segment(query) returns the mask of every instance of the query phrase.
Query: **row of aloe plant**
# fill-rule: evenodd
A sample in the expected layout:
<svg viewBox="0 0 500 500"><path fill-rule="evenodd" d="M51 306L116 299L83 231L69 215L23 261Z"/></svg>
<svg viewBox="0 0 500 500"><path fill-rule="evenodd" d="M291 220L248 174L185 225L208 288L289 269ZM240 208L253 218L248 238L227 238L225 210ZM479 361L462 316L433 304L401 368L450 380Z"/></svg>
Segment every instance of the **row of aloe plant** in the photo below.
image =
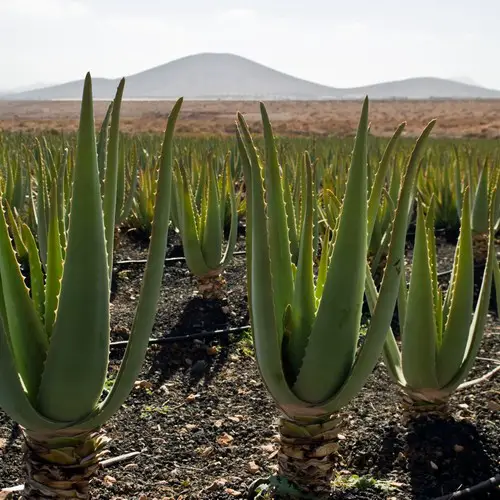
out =
<svg viewBox="0 0 500 500"><path fill-rule="evenodd" d="M440 139L429 142L417 183L417 191L428 207L431 193L436 197L435 227L458 233L462 199L465 187L470 186L473 204L478 197L478 209L473 208L471 214L481 213L474 217L474 232L484 233L486 216L483 177L487 184L491 173L495 178L500 152L494 141L449 141ZM20 213L31 211L28 194L31 190L43 193L47 178L55 175L62 176L61 182L67 183L73 169L76 139L73 135L46 135L39 138L20 134L1 133L0 138L0 165L2 169L2 180L8 201ZM148 236L150 232L154 194L152 183L158 166L160 141L157 136L127 136L121 133L118 139L119 163L117 200L119 215L117 223L141 230ZM352 139L343 140L318 138L313 140L277 138L279 161L285 170L298 223L300 218L297 208L301 202L297 197L304 177L302 151L308 149L314 167L318 201L324 198L328 205L336 204L343 197ZM209 163L217 163L216 174L219 184L225 171L222 167L228 158L234 181L242 181L241 157L234 141L219 139L182 139L173 151L174 159L182 165L192 182L200 178L199 172L204 171ZM398 183L411 146L411 139L403 137L402 130L397 139L397 149L388 158L389 166L385 182L388 196L384 195L380 210L381 227L387 228L387 216L394 201L394 187ZM368 148L368 184L372 184L376 169L388 145L388 140L370 137ZM112 112L112 102L98 132L98 154L101 181L106 158L106 149ZM237 192L238 214L245 215L243 192ZM374 257L380 249L375 242L379 237L376 229L371 245ZM230 226L230 196L226 200L226 224ZM256 145L262 147L262 138L257 138ZM291 235L296 254L296 239ZM315 247L319 240L315 234Z"/></svg>
<svg viewBox="0 0 500 500"><path fill-rule="evenodd" d="M339 434L345 429L340 411L359 393L383 352L390 375L402 390L408 411L446 412L449 395L464 385L481 342L496 259L493 244L498 180L490 175L487 187L487 255L481 293L473 316L473 214L469 184L464 190L461 208L460 231L451 284L446 294L438 287L434 232L435 203L433 197L427 205L418 198L417 181L434 120L425 128L414 147L399 177L390 172L392 154L404 126L399 127L375 166L368 161L368 98L364 103L342 194L327 200L318 190L338 182L325 174L313 153L303 152L296 171L279 165L280 154L264 104L260 105L265 139L257 145L242 115L237 116L236 148L221 163L212 157L206 170L187 164L189 156L174 158L173 134L182 99L171 109L160 154L139 171L151 170L148 188L154 197L148 257L130 340L110 394L104 397L109 350L109 304L116 224L122 221L126 198L119 130L123 79L96 141L90 74L86 77L75 153L46 146L39 141L36 155L37 189L31 197L33 221L24 221L3 189L0 229L0 408L22 426L25 443L25 498L88 498L89 480L106 450L105 422L122 406L141 368L146 353L160 291L170 219L180 231L188 264L200 278L218 276L229 260L236 237L237 206L234 172L242 168L247 224L246 253L249 306L257 363L266 386L282 414L280 421L279 481L269 481L269 494L290 487L320 497L328 494L339 451ZM404 260L405 241L416 198L417 204L415 253L409 289L406 284ZM387 251L378 286L370 270L370 244L377 229ZM365 294L372 311L365 341L359 344L361 312ZM389 327L397 302L403 338L399 347ZM229 200L229 242L223 254L224 228ZM388 200L389 222L380 215L381 200Z"/></svg>

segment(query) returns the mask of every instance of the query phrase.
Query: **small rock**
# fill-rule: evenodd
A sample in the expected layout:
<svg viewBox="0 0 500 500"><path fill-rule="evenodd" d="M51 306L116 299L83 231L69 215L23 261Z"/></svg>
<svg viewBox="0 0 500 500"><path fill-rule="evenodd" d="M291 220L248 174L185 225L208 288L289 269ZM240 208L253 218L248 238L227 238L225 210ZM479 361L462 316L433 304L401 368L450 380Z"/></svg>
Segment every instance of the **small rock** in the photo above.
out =
<svg viewBox="0 0 500 500"><path fill-rule="evenodd" d="M230 444L234 439L232 436L227 433L223 433L223 434L217 437L217 443L221 446L229 446Z"/></svg>
<svg viewBox="0 0 500 500"><path fill-rule="evenodd" d="M260 467L253 461L250 461L247 465L247 470L252 474L256 474L260 471Z"/></svg>
<svg viewBox="0 0 500 500"><path fill-rule="evenodd" d="M104 485L109 486L107 487L114 485L112 484L116 483L116 478L112 477L113 476L106 475L105 477L104 475L103 481Z"/></svg>

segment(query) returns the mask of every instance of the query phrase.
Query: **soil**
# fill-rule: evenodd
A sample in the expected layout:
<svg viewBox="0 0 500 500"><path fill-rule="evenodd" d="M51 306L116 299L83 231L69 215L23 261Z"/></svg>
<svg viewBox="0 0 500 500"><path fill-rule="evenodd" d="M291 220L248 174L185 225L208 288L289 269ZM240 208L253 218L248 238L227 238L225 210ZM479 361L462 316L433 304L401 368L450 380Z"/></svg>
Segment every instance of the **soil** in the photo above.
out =
<svg viewBox="0 0 500 500"><path fill-rule="evenodd" d="M276 420L279 414L263 385L253 355L252 345L248 331L150 346L137 386L118 413L104 427L111 438L110 457L136 451L141 453L131 460L103 468L91 483L93 498L102 500L149 499L183 499L223 500L246 497L247 488L257 477L267 477L276 471ZM451 399L452 416L449 420L421 419L407 423L403 421L398 391L388 378L383 363L379 363L362 391L343 412L348 422L341 450L342 457L333 498L360 499L432 499L481 482L500 472L500 375L458 393ZM152 336L158 338L248 325L244 256L236 256L226 271L227 300L203 300L196 292L196 283L182 261L165 267L162 292ZM138 264L116 266L112 316L112 340L122 340L128 337L139 292L143 266ZM17 427L0 411L0 488L22 483L21 444ZM480 353L470 378L478 377L491 370L500 358L500 330L498 320L490 317ZM116 261L146 257L146 243L125 233L116 252ZM439 271L448 269L453 250L451 245L441 241ZM110 372L115 374L123 353L123 347L111 351ZM166 256L179 255L178 240L174 235ZM466 498L495 498L492 492Z"/></svg>
<svg viewBox="0 0 500 500"><path fill-rule="evenodd" d="M405 135L418 136L430 120L436 117L437 121L432 133L433 137L499 138L500 134L500 100L404 100L370 101L370 129L372 134L379 136L391 136L402 121L406 121ZM266 101L266 106L275 132L280 135L292 136L329 135L354 135L358 124L361 101ZM234 136L237 110L243 113L253 132L260 132L262 128L258 102L246 101L193 101L185 99L176 128L176 136ZM46 131L56 133L78 130L80 105L78 101L0 101L0 130L31 132ZM128 133L163 133L168 115L173 105L173 101L134 101L124 100L121 110L121 131ZM102 121L108 106L108 101L95 101L94 106L97 123Z"/></svg>

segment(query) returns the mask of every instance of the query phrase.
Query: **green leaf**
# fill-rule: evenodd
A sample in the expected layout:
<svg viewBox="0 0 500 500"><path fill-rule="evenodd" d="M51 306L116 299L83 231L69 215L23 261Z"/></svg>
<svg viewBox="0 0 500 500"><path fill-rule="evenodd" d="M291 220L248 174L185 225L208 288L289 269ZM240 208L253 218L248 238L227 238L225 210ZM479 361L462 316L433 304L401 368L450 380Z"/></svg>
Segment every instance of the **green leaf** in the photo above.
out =
<svg viewBox="0 0 500 500"><path fill-rule="evenodd" d="M59 228L58 204L57 199L58 195L57 190L57 185L55 182L52 187L50 207L49 231L47 241L48 248L47 251L47 272L45 294L45 304L44 308L45 316L45 327L47 336L50 340L56 317L63 270L63 256Z"/></svg>
<svg viewBox="0 0 500 500"><path fill-rule="evenodd" d="M380 203L380 199L389 167L389 161L392 156L393 152L398 140L405 128L407 122L403 122L398 127L388 143L381 160L371 190L368 205L368 226L367 235L368 241L370 241Z"/></svg>
<svg viewBox="0 0 500 500"><path fill-rule="evenodd" d="M30 397L36 396L45 359L46 350L48 342L40 319L29 296L29 292L26 286L15 255L9 235L3 209L0 209L0 271L3 300L5 307L5 318L8 322L4 326L11 345L17 369Z"/></svg>
<svg viewBox="0 0 500 500"><path fill-rule="evenodd" d="M306 350L303 364L293 389L302 400L312 403L319 403L331 397L343 384L352 367L357 345L362 308L365 276L365 264L367 249L367 155L368 97L364 102L358 128L337 234L322 296Z"/></svg>
<svg viewBox="0 0 500 500"><path fill-rule="evenodd" d="M184 99L180 98L176 102L169 116L163 143L158 178L151 237L147 261L137 308L127 348L115 382L105 401L79 426L86 429L91 429L102 425L120 408L132 389L141 369L148 346L149 337L154 323L162 281L170 215L172 184L172 161L173 139L176 122Z"/></svg>
<svg viewBox="0 0 500 500"><path fill-rule="evenodd" d="M431 271L427 243L425 221L422 207L419 203L418 210L415 243L413 255L412 270L408 295L406 318L402 331L402 362L405 379L412 388L438 388L436 369L437 337L434 309Z"/></svg>
<svg viewBox="0 0 500 500"><path fill-rule="evenodd" d="M251 169L251 187L251 196L250 205L252 209L251 220L251 282L249 299L252 323L252 330L257 362L264 382L270 394L279 406L287 415L292 416L306 412L303 407L303 403L292 393L285 378L281 360L282 342L284 331L283 322L285 307L281 316L277 319L275 304L276 297L273 288L274 284L271 269L270 252L268 240L268 229L265 207L262 167L247 125L242 115L238 113L238 125L242 141L248 153ZM286 231L286 225L280 229Z"/></svg>
<svg viewBox="0 0 500 500"><path fill-rule="evenodd" d="M312 167L309 155L305 153L306 181L302 195L304 199L304 217L302 223L301 237L294 291L291 310L292 328L292 333L286 345L285 363L289 363L292 376L292 384L300 371L306 348L315 318L316 305L314 285L313 262L313 224Z"/></svg>
<svg viewBox="0 0 500 500"><path fill-rule="evenodd" d="M40 319L43 320L45 316L45 290L43 272L39 254L34 237L28 226L24 223L22 223L21 230L27 248L28 254L31 283L31 297L36 310Z"/></svg>
<svg viewBox="0 0 500 500"><path fill-rule="evenodd" d="M100 188L94 127L91 76L87 74L84 87L78 136L76 164L74 168L72 203L69 224L67 244L58 309L39 392L39 407L42 414L53 420L70 422L82 419L91 412L99 400L107 373L109 341L109 276Z"/></svg>
<svg viewBox="0 0 500 500"><path fill-rule="evenodd" d="M221 259L223 236L223 231L220 222L220 213L224 208L225 200L219 200L219 195L217 187L217 181L215 171L211 164L208 168L207 188L206 197L207 209L206 222L203 229L202 240L202 244L201 248L205 263L212 270L218 270L221 265Z"/></svg>
<svg viewBox="0 0 500 500"><path fill-rule="evenodd" d="M266 156L266 166L264 170L264 175L266 183L266 196L268 219L267 219L271 266L272 274L280 279L273 279L273 289L275 297L275 312L277 320L281 322L286 306L292 302L293 292L293 283L290 247L288 236L288 227L279 165L277 157L275 142L272 129L264 103L260 103L260 108L263 125Z"/></svg>
<svg viewBox="0 0 500 500"><path fill-rule="evenodd" d="M474 201L472 215L472 232L478 234L484 234L488 233L488 220L489 210L488 187L488 164L485 162L481 171L474 197Z"/></svg>
<svg viewBox="0 0 500 500"><path fill-rule="evenodd" d="M111 119L109 143L108 148L104 185L103 206L107 256L109 280L111 280L113 259L114 233L116 214L118 176L119 150L119 127L121 103L126 79L122 78L118 86L113 103ZM121 171L123 181L125 171Z"/></svg>
<svg viewBox="0 0 500 500"><path fill-rule="evenodd" d="M413 195L415 183L421 165L419 158L436 121L432 120L425 128L418 139L411 155L405 174L398 201L386 266L383 276L378 300L375 296L376 304L364 342L360 348L350 374L345 383L336 395L330 400L324 404L324 410L330 412L337 411L342 408L359 392L378 361L379 355L382 350L393 315L396 299L400 290L401 281L404 280L404 260L405 238L408 226L408 213L413 202ZM370 280L366 286L367 293L372 289L373 285ZM371 280L371 276L368 272L367 279ZM394 363L399 363L395 358Z"/></svg>
<svg viewBox="0 0 500 500"><path fill-rule="evenodd" d="M45 432L63 427L61 424L47 420L37 412L32 403L35 395L27 393L19 376L19 366L15 360L15 356L10 343L8 335L3 326L3 321L0 322L0 407L10 418L23 427L33 431L41 430Z"/></svg>

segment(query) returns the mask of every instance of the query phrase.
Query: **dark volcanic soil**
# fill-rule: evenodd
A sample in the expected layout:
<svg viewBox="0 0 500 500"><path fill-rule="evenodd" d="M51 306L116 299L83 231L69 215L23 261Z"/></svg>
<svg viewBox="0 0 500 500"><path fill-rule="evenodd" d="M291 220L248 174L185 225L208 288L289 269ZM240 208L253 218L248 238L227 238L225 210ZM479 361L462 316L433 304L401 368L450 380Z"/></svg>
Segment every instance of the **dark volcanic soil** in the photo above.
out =
<svg viewBox="0 0 500 500"><path fill-rule="evenodd" d="M140 454L131 460L102 469L92 483L93 497L101 500L148 499L189 499L220 500L245 497L248 485L257 477L271 475L276 469L276 408L264 388L255 363L249 334L243 333L151 346L139 380L146 381L135 389L120 412L107 424L106 429L112 440L111 457L137 450ZM453 420L423 420L404 425L398 393L380 362L359 396L344 411L348 423L342 448L342 462L336 482L335 498L360 499L431 499L476 484L500 472L500 375L457 394L453 399ZM244 257L236 257L226 272L227 301L206 301L196 294L196 283L182 263L167 266L153 337L161 337L248 325ZM139 293L142 265L121 266L116 275L116 294L113 300L113 340L127 339ZM22 483L21 444L16 426L0 412L0 488ZM497 322L490 318L482 347L471 378L482 375L492 369L500 356L500 330ZM145 257L145 245L124 236L116 260ZM111 352L111 373L115 372L124 350L120 348ZM449 268L450 247L442 247L441 271ZM494 498L493 492L466 498ZM168 256L178 251L170 247Z"/></svg>

